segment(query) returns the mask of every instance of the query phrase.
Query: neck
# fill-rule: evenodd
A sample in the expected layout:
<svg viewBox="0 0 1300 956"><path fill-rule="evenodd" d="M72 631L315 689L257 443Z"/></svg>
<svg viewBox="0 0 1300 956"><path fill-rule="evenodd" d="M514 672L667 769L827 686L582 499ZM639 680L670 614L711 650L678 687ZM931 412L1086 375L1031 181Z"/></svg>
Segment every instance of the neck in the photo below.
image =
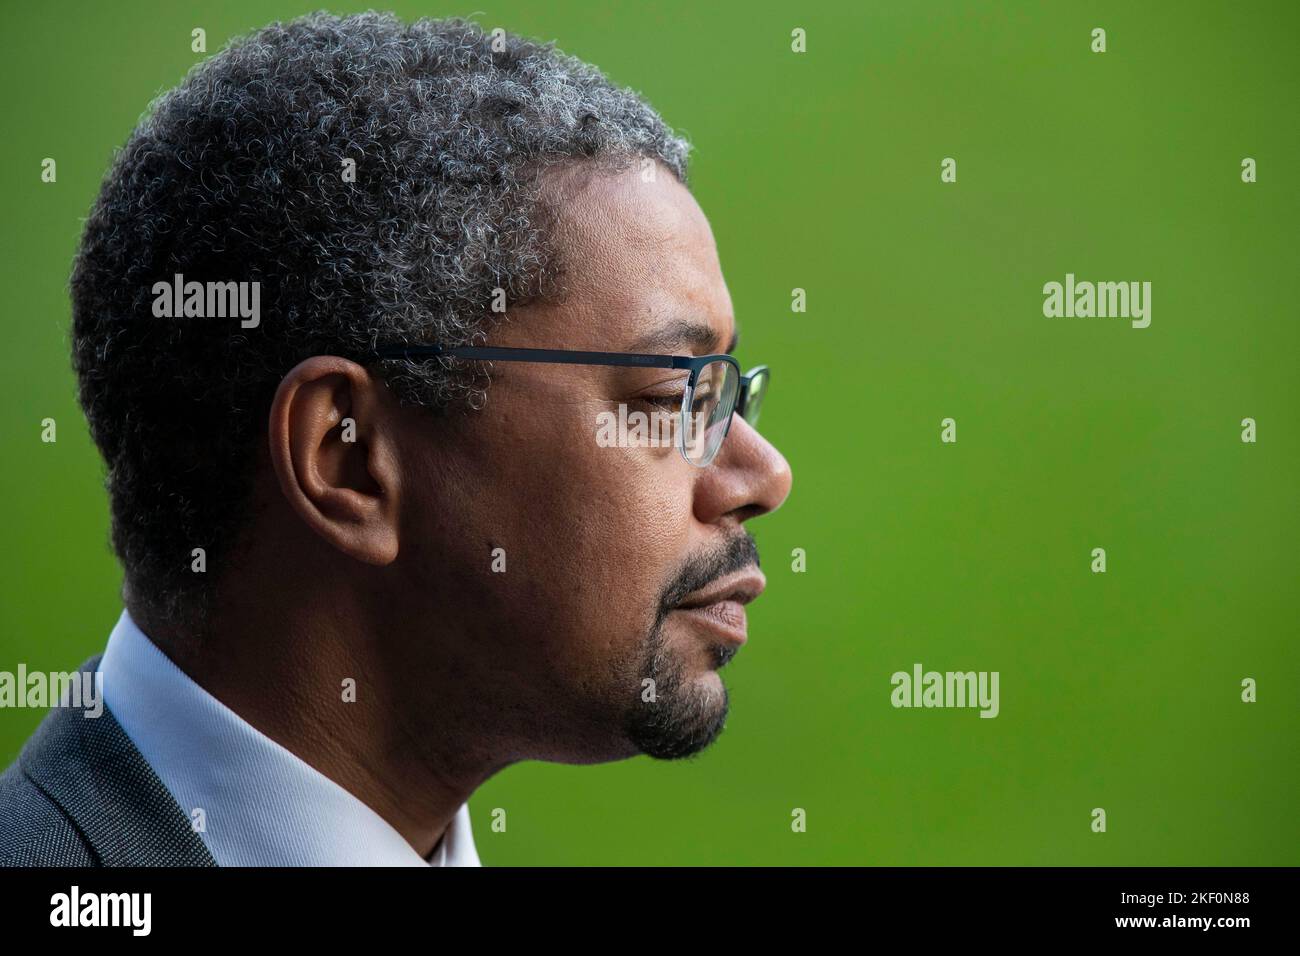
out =
<svg viewBox="0 0 1300 956"><path fill-rule="evenodd" d="M202 641L131 612L143 630L193 680L259 731L352 793L393 826L422 858L430 855L471 793L505 763L475 751L471 709L458 700L462 689L439 684L455 670L408 658L400 647L385 644L382 635L399 632L374 625L344 596L316 591L296 601L283 595L224 595Z"/></svg>

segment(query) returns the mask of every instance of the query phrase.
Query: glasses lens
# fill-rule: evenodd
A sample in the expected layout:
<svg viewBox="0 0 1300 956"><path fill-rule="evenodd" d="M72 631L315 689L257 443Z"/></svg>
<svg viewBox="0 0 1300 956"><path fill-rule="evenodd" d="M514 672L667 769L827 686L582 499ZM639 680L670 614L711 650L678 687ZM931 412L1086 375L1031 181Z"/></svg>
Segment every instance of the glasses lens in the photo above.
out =
<svg viewBox="0 0 1300 956"><path fill-rule="evenodd" d="M762 404L768 388L769 378L769 370L765 367L759 367L749 373L749 384L745 402L744 415L746 422L752 426L757 426Z"/></svg>
<svg viewBox="0 0 1300 956"><path fill-rule="evenodd" d="M734 410L739 387L739 376L731 362L719 361L708 364L701 370L691 397L691 407L687 410L684 434L684 450L689 461L700 466L707 465L716 454L729 428L731 415Z"/></svg>

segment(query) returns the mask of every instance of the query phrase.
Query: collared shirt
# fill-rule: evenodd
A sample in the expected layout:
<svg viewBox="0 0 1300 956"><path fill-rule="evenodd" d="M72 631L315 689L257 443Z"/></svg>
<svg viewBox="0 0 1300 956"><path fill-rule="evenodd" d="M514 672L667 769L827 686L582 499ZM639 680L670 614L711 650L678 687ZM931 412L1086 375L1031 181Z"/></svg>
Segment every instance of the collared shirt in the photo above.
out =
<svg viewBox="0 0 1300 956"><path fill-rule="evenodd" d="M227 866L481 866L473 839L467 803L461 806L429 859L424 859L386 820L346 789L253 727L187 676L139 628L124 609L97 669L103 675L103 702L189 818L204 823L197 832L218 864Z"/></svg>

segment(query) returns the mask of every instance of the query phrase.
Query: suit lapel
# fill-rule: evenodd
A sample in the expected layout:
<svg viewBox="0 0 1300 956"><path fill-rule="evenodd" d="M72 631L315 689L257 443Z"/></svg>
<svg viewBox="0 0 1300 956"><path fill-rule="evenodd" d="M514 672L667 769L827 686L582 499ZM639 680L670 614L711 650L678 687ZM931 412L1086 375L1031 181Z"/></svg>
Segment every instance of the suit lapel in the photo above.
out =
<svg viewBox="0 0 1300 956"><path fill-rule="evenodd" d="M98 718L87 718L79 708L53 707L18 757L24 773L66 812L87 840L103 866L216 866L215 862L183 811L106 707ZM82 665L81 670L93 672L98 664L98 655Z"/></svg>

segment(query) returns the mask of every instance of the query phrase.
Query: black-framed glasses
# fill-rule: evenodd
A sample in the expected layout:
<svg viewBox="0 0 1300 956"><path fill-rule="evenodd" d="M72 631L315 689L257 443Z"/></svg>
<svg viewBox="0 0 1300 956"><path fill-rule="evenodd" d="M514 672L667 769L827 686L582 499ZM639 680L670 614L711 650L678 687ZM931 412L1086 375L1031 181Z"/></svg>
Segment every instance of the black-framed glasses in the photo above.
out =
<svg viewBox="0 0 1300 956"><path fill-rule="evenodd" d="M768 366L759 365L742 375L737 359L727 354L690 356L550 349L477 346L446 347L434 345L410 345L397 344L378 347L374 353L375 358L420 360L438 357L485 361L508 361L686 370L689 374L683 396L676 444L685 459L693 465L704 467L711 463L729 431L733 412L740 414L750 425L756 425L770 377Z"/></svg>

